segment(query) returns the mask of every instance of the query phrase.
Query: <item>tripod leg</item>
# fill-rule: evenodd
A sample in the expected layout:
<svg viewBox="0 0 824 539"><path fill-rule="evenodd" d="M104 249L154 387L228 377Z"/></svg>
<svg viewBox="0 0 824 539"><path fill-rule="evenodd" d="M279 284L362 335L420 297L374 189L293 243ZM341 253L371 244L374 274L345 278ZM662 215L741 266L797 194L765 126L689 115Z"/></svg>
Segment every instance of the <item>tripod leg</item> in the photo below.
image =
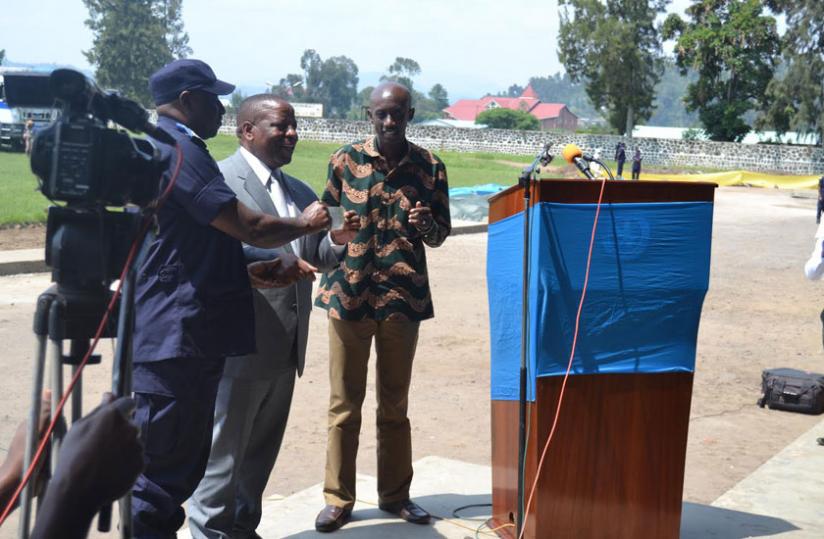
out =
<svg viewBox="0 0 824 539"><path fill-rule="evenodd" d="M57 408L63 393L63 384L62 341L59 339L50 339L51 343L51 387L52 391L51 402L51 408L52 418L55 417ZM55 470L57 466L60 446L65 433L63 428L60 427L60 421L55 428L52 436L51 459L51 469Z"/></svg>
<svg viewBox="0 0 824 539"><path fill-rule="evenodd" d="M72 424L82 417L82 374L77 380L72 392L71 405L71 414ZM75 364L88 353L91 345L90 340L85 338L75 338L70 340L70 356ZM72 379L76 375L79 369L78 365L74 364L72 367Z"/></svg>
<svg viewBox="0 0 824 539"><path fill-rule="evenodd" d="M27 470L31 464L33 456L39 441L39 423L41 399L43 384L47 343L47 335L37 335L37 346L32 393L32 400L29 417L23 469ZM24 488L21 494L19 528L19 539L28 539L34 485L31 480Z"/></svg>
<svg viewBox="0 0 824 539"><path fill-rule="evenodd" d="M82 417L82 373L76 383L72 391L71 404L71 420L73 424ZM78 366L74 365L72 368L72 377L74 377L78 370Z"/></svg>

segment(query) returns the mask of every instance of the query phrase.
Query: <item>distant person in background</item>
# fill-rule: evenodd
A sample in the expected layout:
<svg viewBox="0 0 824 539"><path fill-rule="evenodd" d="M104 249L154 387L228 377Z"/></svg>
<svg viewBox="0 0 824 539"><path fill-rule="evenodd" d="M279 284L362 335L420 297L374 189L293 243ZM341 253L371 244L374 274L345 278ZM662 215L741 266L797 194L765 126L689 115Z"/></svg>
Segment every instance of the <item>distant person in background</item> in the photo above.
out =
<svg viewBox="0 0 824 539"><path fill-rule="evenodd" d="M24 149L26 155L31 155L34 124L33 120L28 119L25 124L23 134Z"/></svg>
<svg viewBox="0 0 824 539"><path fill-rule="evenodd" d="M821 215L824 210L824 175L819 179L818 186L818 196L816 218L816 223L821 223Z"/></svg>
<svg viewBox="0 0 824 539"><path fill-rule="evenodd" d="M639 180L641 169L642 156L641 155L640 149L636 147L634 153L632 163L632 180Z"/></svg>
<svg viewBox="0 0 824 539"><path fill-rule="evenodd" d="M623 167L626 160L626 155L625 146L624 142L619 142L616 147L615 158L617 165L617 177L622 178Z"/></svg>
<svg viewBox="0 0 824 539"><path fill-rule="evenodd" d="M822 200L822 196L824 188L824 176L819 182L819 199L817 213L817 222L819 223L814 238L814 246L811 254L804 267L805 275L809 280L820 280L824 274L824 223L820 223L820 219Z"/></svg>
<svg viewBox="0 0 824 539"><path fill-rule="evenodd" d="M820 223L820 216L822 209L822 194L824 194L824 176L819 181L819 196L817 212L817 220L819 224L815 233L813 250L809 258L805 264L804 270L806 278L810 280L820 280L824 274L824 223ZM816 439L818 444L824 446L824 437L820 437ZM824 309L821 314L822 325L824 329ZM822 333L822 343L824 346L824 330Z"/></svg>

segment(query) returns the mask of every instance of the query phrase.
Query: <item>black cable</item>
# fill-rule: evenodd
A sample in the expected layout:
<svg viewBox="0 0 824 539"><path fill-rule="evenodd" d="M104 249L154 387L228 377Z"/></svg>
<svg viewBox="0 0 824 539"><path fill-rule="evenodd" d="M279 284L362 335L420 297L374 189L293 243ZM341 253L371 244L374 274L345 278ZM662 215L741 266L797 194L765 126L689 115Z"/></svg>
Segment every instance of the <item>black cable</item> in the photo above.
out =
<svg viewBox="0 0 824 539"><path fill-rule="evenodd" d="M452 510L452 514L453 518L463 520L474 521L478 521L481 519L475 518L462 517L458 513L459 511L472 508L492 507L492 503L485 503L481 504L472 504L466 505L456 508ZM482 521L486 522L487 518Z"/></svg>

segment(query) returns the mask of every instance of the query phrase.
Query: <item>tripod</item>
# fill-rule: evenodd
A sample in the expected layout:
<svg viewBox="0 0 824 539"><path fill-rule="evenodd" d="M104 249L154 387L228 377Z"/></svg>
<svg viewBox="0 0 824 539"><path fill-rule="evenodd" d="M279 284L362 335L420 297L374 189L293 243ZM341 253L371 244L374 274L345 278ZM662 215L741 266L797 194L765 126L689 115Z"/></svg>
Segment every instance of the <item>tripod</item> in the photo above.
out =
<svg viewBox="0 0 824 539"><path fill-rule="evenodd" d="M123 231L136 230L141 220L140 214L131 212L78 214L64 208L52 207L49 212L46 261L53 269L54 284L38 297L33 326L37 344L24 464L26 470L30 467L39 439L38 426L47 352L50 358L51 380L51 412L54 417L63 392L63 365L72 365L72 376L78 378L71 395L71 418L72 424L82 416L82 373L78 372L83 359L89 352L91 339L95 338L100 322L108 309L113 294L105 283L111 283L109 268L118 266L117 245L108 245L123 240ZM134 318L134 288L136 271L142 252L124 277L117 318L109 319L99 338L117 337L112 373L112 392L115 397L130 395L132 390L132 345ZM107 239L92 256L93 262L102 262L102 268L95 265L106 276L101 280L72 278L90 268L75 260L79 253L72 253L80 242L72 241L79 233L88 242L89 226L99 239ZM21 492L19 539L28 539L34 486L30 481ZM119 501L121 538L131 538L131 499L129 493ZM61 444L66 432L61 421L52 433L50 468L56 469ZM99 513L98 530L109 531L111 523L111 505L105 505ZM101 363L100 355L88 358L87 364ZM65 340L70 342L68 355L63 353Z"/></svg>

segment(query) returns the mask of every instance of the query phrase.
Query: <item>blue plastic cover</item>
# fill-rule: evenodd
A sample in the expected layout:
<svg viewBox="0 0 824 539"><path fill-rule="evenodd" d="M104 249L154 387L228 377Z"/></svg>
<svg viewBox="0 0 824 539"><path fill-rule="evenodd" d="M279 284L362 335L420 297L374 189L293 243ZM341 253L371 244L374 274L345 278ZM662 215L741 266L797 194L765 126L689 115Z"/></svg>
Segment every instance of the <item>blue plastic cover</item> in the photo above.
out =
<svg viewBox="0 0 824 539"><path fill-rule="evenodd" d="M482 184L469 187L454 187L449 189L449 197L452 198L475 195L490 196L504 190L508 186L492 183Z"/></svg>
<svg viewBox="0 0 824 539"><path fill-rule="evenodd" d="M585 302L582 311L577 346L571 374L688 372L694 370L696 341L701 309L709 281L712 211L711 202L605 204L601 208ZM568 363L596 205L540 203L531 211L529 307L528 400L534 400L536 377L564 375ZM518 400L521 341L523 212L489 226L487 269L491 338L491 378L492 400Z"/></svg>

